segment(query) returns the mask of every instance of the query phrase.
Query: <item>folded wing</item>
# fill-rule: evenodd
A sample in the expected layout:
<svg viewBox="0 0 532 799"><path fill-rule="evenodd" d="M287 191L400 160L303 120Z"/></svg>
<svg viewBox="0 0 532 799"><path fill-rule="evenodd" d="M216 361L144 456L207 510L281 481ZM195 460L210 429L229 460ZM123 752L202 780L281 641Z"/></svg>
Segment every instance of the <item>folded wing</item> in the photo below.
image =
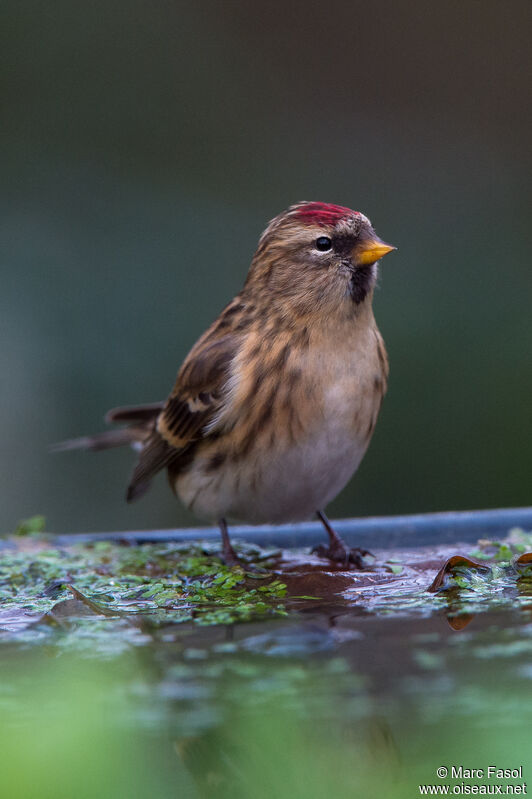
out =
<svg viewBox="0 0 532 799"><path fill-rule="evenodd" d="M190 460L194 446L207 435L206 429L221 407L224 397L224 388L230 372L230 367L239 347L239 339L232 334L217 336L208 331L194 347L185 361L179 373L173 390L157 416L151 432L142 449L127 491L127 501L134 501L147 490L154 475L164 468L171 467L174 474Z"/></svg>

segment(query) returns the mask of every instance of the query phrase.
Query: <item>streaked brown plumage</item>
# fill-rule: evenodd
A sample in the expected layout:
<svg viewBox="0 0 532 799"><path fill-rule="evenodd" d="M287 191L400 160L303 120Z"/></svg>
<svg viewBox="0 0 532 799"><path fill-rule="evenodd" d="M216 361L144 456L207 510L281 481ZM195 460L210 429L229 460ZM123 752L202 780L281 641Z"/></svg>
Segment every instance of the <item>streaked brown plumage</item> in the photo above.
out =
<svg viewBox="0 0 532 799"><path fill-rule="evenodd" d="M62 444L61 448L85 447L97 449L132 442L141 450L127 493L128 502L144 494L155 474L166 468L171 486L184 503L200 517L220 522L227 561L235 558L227 533L225 519L258 523L302 520L318 512L329 534L330 546L320 552L334 559L360 564L360 552L346 548L327 522L322 509L341 490L357 468L370 442L389 374L385 348L372 313L372 297L377 274L376 261L392 249L377 238L367 217L346 208L322 203L298 203L274 219L262 235L243 288L196 343L182 365L172 391L165 403L109 411L108 421L129 423L128 428Z"/></svg>

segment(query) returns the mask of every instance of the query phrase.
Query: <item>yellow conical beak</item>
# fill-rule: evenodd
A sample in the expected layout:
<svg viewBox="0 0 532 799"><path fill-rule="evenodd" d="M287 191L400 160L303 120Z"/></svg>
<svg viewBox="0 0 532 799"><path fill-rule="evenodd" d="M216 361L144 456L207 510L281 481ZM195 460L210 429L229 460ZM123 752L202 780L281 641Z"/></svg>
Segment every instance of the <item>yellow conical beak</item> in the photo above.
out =
<svg viewBox="0 0 532 799"><path fill-rule="evenodd" d="M356 266L366 266L374 263L390 252L396 249L394 246L389 245L377 237L373 236L357 243L352 252L353 261Z"/></svg>

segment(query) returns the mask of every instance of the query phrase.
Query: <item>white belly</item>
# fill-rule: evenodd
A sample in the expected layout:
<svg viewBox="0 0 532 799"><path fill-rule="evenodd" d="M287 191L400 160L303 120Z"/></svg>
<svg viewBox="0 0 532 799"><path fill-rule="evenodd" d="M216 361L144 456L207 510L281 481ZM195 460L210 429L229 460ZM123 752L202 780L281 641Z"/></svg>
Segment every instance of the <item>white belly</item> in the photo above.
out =
<svg viewBox="0 0 532 799"><path fill-rule="evenodd" d="M252 523L279 523L309 519L320 509L324 508L345 486L358 467L366 448L346 434L346 430L332 423L297 448L274 454L265 461L260 471L260 491L242 490L235 497L236 501L227 515Z"/></svg>
<svg viewBox="0 0 532 799"><path fill-rule="evenodd" d="M207 465L210 458L199 453L188 471L179 476L176 485L177 493L187 507L199 517L215 521L220 518L250 523L279 523L310 519L318 509L323 509L345 486L360 464L369 442L367 432L369 407L358 407L362 423L354 430L353 419L358 409L349 404L346 408L344 388L340 387L338 391L329 392L328 414L296 444L289 442L284 446L278 445L273 450L258 446L250 451L245 459L227 462L216 472L209 472Z"/></svg>

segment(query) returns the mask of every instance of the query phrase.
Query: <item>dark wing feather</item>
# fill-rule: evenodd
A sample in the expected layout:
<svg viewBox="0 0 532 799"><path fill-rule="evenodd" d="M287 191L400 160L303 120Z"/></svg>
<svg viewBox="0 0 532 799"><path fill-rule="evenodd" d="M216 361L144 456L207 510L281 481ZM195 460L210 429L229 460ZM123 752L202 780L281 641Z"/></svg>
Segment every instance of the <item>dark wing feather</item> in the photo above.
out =
<svg viewBox="0 0 532 799"><path fill-rule="evenodd" d="M150 486L151 480L156 473L176 460L179 454L174 448L167 444L155 430L143 448L126 493L126 498L127 502L131 502L139 498L147 491Z"/></svg>
<svg viewBox="0 0 532 799"><path fill-rule="evenodd" d="M232 361L239 349L240 338L232 334L216 336L216 323L191 350L180 371L173 389L156 421L156 426L141 453L128 488L127 499L131 501L142 495L149 486L150 481L155 474L165 467L171 467L174 473L189 459L191 447L203 437L205 428L213 418L220 407L223 391Z"/></svg>
<svg viewBox="0 0 532 799"><path fill-rule="evenodd" d="M108 411L104 418L107 423L126 422L147 422L156 418L164 407L165 402L158 402L137 406L126 406L114 408Z"/></svg>
<svg viewBox="0 0 532 799"><path fill-rule="evenodd" d="M174 388L167 401L157 423L157 429L172 446L180 448L201 437L201 433L219 407L222 390L227 378L230 365L239 347L239 337L229 334L211 340L204 338L200 339L185 361L178 375Z"/></svg>

